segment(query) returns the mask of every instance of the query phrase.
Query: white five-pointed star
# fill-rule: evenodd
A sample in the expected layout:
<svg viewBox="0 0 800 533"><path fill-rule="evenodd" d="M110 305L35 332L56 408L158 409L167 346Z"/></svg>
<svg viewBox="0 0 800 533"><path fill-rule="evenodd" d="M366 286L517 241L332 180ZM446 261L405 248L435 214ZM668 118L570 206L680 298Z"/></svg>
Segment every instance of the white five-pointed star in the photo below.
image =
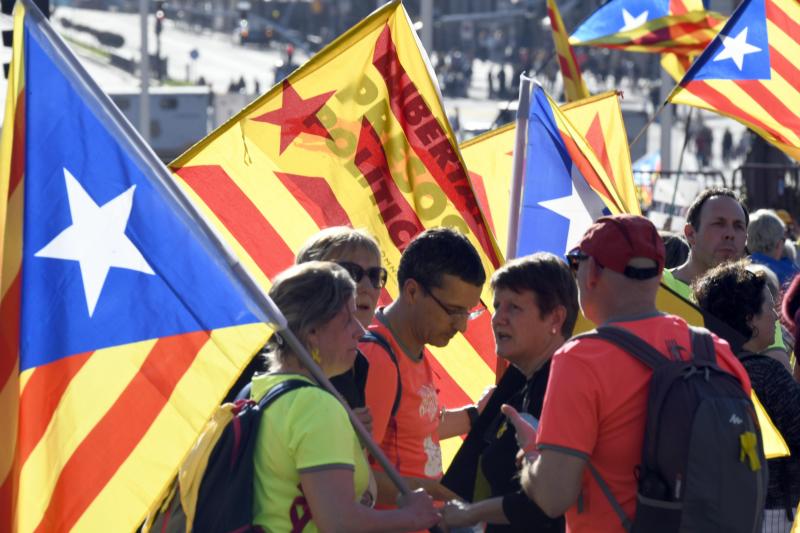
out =
<svg viewBox="0 0 800 533"><path fill-rule="evenodd" d="M622 32L634 29L646 23L648 19L649 10L646 10L634 17L630 12L623 8L622 13L624 24L619 31Z"/></svg>
<svg viewBox="0 0 800 533"><path fill-rule="evenodd" d="M745 55L761 51L761 48L755 46L747 43L747 38L748 28L744 27L735 38L721 34L722 40L723 50L713 58L713 62L729 59L733 60L740 72L743 67L743 60Z"/></svg>
<svg viewBox="0 0 800 533"><path fill-rule="evenodd" d="M110 268L115 267L137 271L152 275L154 273L139 251L126 235L125 231L131 211L135 185L102 206L96 204L72 174L65 168L64 173L72 221L72 225L65 229L34 255L38 257L78 261L80 266L86 301L90 317L92 316Z"/></svg>
<svg viewBox="0 0 800 533"><path fill-rule="evenodd" d="M566 245L564 252L567 252L577 245L585 232L594 221L593 217L588 211L573 181L572 186L571 195L539 202L539 205L564 217L569 220L569 227Z"/></svg>

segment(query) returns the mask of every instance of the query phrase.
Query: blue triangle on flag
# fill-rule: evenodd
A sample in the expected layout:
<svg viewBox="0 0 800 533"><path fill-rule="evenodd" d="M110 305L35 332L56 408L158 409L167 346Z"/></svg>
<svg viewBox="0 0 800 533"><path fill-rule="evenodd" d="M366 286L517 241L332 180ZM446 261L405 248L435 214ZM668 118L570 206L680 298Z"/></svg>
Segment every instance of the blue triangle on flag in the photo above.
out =
<svg viewBox="0 0 800 533"><path fill-rule="evenodd" d="M627 29L634 29L625 27L630 24L635 22L635 28L648 21L669 15L669 0L611 0L600 7L575 30L571 37L581 42L589 41L618 33Z"/></svg>
<svg viewBox="0 0 800 533"><path fill-rule="evenodd" d="M765 0L745 0L731 17L719 34L705 50L686 75L684 81L701 80L759 80L770 79L770 57L766 18Z"/></svg>
<svg viewBox="0 0 800 533"><path fill-rule="evenodd" d="M111 105L90 90L86 74L70 68L39 27L26 16L24 29L25 95L26 115L21 324L21 371L71 355L134 342L257 322L256 312L220 256L160 180L167 170L153 158L143 156L144 144L128 135L107 106Z"/></svg>

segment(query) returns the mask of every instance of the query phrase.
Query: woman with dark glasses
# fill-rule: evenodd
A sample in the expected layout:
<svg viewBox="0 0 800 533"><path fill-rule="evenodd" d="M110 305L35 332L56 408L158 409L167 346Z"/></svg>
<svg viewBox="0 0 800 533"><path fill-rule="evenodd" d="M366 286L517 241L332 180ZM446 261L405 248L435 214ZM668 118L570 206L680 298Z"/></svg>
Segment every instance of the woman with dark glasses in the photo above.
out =
<svg viewBox="0 0 800 533"><path fill-rule="evenodd" d="M385 285L387 278L387 271L381 265L381 254L376 240L364 230L340 226L323 229L309 238L297 254L296 264L312 261L328 261L336 263L345 269L356 283L356 308L355 315L365 329L371 323L376 309L381 290ZM360 350L353 366L349 371L331 378L332 383L345 398L367 428L372 429L372 418L365 404L365 387L369 364Z"/></svg>

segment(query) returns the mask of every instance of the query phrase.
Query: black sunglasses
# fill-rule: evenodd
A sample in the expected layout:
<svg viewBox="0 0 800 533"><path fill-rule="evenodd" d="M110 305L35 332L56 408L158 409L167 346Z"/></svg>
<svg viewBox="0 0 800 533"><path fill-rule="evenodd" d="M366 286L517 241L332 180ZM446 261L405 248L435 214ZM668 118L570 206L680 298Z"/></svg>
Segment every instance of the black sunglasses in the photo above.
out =
<svg viewBox="0 0 800 533"><path fill-rule="evenodd" d="M590 257L582 252L577 248L575 248L566 254L566 258L568 265L572 272L576 273L578 269L580 262L589 258Z"/></svg>
<svg viewBox="0 0 800 533"><path fill-rule="evenodd" d="M346 261L336 261L336 263L347 271L353 280L358 284L363 278L366 275L374 288L378 289L384 287L386 283L388 274L386 269L382 267L372 267L365 269L358 264Z"/></svg>

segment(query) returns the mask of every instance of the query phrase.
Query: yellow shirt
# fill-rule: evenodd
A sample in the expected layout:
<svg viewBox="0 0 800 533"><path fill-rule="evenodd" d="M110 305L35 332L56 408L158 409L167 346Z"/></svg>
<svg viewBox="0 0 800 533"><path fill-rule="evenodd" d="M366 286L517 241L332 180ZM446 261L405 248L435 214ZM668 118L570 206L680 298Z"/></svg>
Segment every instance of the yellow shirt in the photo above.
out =
<svg viewBox="0 0 800 533"><path fill-rule="evenodd" d="M354 473L354 492L358 501L369 483L369 468L355 433L341 404L330 394L319 388L306 387L288 393L277 400L265 411L261 421L255 450L254 523L271 532L301 531L311 533L318 531L302 492L299 474L325 469L351 469ZM276 385L289 379L308 379L300 375L266 374L253 378L251 398L259 399Z"/></svg>

